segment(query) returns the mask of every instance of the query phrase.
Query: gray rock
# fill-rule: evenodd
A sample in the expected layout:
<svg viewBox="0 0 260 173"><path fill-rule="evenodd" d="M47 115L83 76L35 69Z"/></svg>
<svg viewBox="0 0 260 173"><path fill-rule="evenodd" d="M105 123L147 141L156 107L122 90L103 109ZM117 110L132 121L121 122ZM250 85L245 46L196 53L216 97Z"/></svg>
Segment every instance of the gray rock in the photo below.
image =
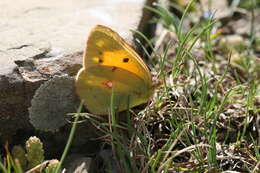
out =
<svg viewBox="0 0 260 173"><path fill-rule="evenodd" d="M92 158L83 156L81 155L80 155L73 154L68 156L65 162L65 167L66 173L88 173L90 169L91 161L92 163Z"/></svg>
<svg viewBox="0 0 260 173"><path fill-rule="evenodd" d="M130 0L118 1L91 0L87 1L81 0L71 1L73 0L56 1L48 0L44 1L26 0L28 1L18 0L15 3L11 1L0 1L0 26L1 30L0 35L1 40L0 45L0 123L0 141L10 138L18 129L23 129L32 128L29 122L28 115L28 109L31 105L31 101L35 92L43 83L51 78L55 75L59 76L64 75L74 76L81 67L82 59L82 51L85 45L86 37L90 29L97 24L109 26L129 41L132 41L133 35L128 29L139 29L142 31L146 30L145 25L150 17L149 13L144 11L143 7L145 3L151 4L153 0L142 0L134 1Z"/></svg>

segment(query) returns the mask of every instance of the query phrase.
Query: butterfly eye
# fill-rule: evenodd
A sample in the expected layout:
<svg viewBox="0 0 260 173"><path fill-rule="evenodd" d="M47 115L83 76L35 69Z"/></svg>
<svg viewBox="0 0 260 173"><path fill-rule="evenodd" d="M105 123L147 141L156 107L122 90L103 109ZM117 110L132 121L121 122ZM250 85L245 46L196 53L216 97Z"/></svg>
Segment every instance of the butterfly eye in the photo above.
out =
<svg viewBox="0 0 260 173"><path fill-rule="evenodd" d="M129 58L123 58L123 62L128 62L129 60Z"/></svg>
<svg viewBox="0 0 260 173"><path fill-rule="evenodd" d="M103 63L103 59L102 59L98 57L93 57L92 60L93 62L98 63Z"/></svg>

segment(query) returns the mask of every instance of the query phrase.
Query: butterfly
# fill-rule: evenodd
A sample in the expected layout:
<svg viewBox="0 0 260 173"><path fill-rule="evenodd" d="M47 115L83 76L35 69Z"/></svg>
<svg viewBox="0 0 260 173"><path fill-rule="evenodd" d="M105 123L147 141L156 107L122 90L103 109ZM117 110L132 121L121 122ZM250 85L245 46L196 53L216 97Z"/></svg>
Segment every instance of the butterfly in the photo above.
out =
<svg viewBox="0 0 260 173"><path fill-rule="evenodd" d="M148 101L153 92L152 85L152 78L149 69L140 56L135 51L121 36L111 29L102 25L96 25L91 31L89 35L83 57L83 66L79 71L76 77L76 92L83 101L87 109L93 114L102 115L108 114L111 104L111 98L113 92L113 100L118 112L125 110L144 103Z"/></svg>

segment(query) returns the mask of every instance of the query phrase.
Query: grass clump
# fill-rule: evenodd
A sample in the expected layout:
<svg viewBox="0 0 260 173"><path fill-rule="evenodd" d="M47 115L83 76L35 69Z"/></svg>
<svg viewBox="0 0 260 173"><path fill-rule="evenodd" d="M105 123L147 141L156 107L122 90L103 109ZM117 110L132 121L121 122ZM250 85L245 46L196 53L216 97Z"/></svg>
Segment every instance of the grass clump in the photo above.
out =
<svg viewBox="0 0 260 173"><path fill-rule="evenodd" d="M125 172L218 172L226 171L253 172L259 172L259 118L260 108L259 103L260 87L259 69L255 67L260 65L250 41L252 38L239 35L233 46L225 40L225 46L221 45L227 34L223 34L226 26L220 21L214 19L214 13L207 18L201 18L200 22L194 23L188 19L193 18L188 9L196 3L192 0L185 10L182 10L182 18L178 18L165 8L157 4L153 7L146 7L157 14L157 18L153 20L161 29L156 38L151 41L146 38L147 44L153 52L144 51L148 56L153 75L161 81L161 85L156 88L154 96L146 109L140 112L129 112L122 116L127 116L129 121L125 122L117 121L115 113L110 113L111 119L109 125L88 115L84 116L93 122L109 136L106 141L112 146L113 155L116 159L117 170ZM188 27L183 23L189 23ZM241 59L233 59L237 56ZM236 33L228 33L231 35Z"/></svg>

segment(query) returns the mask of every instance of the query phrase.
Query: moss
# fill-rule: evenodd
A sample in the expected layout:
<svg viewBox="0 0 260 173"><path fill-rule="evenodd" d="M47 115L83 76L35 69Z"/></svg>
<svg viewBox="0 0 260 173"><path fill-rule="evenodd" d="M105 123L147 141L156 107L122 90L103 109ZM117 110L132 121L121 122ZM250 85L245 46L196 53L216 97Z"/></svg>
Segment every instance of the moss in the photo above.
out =
<svg viewBox="0 0 260 173"><path fill-rule="evenodd" d="M66 114L69 113L76 112L77 106L80 104L75 93L74 84L74 78L66 76L62 76L60 77L55 77L46 82L39 87L34 96L31 102L31 106L29 109L29 115L31 124L37 129L45 131L55 131L66 123Z"/></svg>

